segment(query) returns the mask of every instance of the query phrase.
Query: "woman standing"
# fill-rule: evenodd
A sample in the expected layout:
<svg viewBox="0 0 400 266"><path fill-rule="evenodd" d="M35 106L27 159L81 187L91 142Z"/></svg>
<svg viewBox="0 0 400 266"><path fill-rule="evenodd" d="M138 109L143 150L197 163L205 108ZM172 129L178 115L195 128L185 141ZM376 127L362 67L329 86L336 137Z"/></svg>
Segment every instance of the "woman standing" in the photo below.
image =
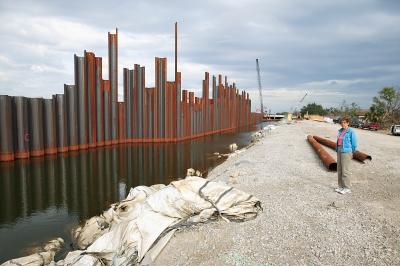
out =
<svg viewBox="0 0 400 266"><path fill-rule="evenodd" d="M342 127L338 132L338 137L336 145L337 158L337 162L338 182L339 187L334 190L341 194L351 193L350 186L350 173L349 169L352 158L353 152L355 152L357 147L357 138L355 133L353 129L349 127L350 119L346 118L342 118L340 123Z"/></svg>

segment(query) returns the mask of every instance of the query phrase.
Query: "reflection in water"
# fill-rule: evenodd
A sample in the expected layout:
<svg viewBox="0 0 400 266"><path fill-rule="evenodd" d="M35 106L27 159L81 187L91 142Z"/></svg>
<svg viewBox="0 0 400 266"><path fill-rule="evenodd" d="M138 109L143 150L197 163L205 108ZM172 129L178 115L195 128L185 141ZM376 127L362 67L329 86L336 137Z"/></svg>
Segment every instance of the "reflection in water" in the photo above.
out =
<svg viewBox="0 0 400 266"><path fill-rule="evenodd" d="M159 183L166 184L175 179L184 177L187 168L193 168L205 171L217 165L221 159L210 159L210 155L215 152L227 152L229 144L235 142L240 146L247 145L250 141L250 132L241 132L233 134L216 135L181 143L151 144L129 144L55 155L54 157L34 158L27 160L19 160L0 164L0 263L8 259L29 253L28 249L51 238L60 236L65 239L68 247L70 243L69 231L72 227L87 218L99 214L113 203L125 198L130 188L139 185L151 185Z"/></svg>

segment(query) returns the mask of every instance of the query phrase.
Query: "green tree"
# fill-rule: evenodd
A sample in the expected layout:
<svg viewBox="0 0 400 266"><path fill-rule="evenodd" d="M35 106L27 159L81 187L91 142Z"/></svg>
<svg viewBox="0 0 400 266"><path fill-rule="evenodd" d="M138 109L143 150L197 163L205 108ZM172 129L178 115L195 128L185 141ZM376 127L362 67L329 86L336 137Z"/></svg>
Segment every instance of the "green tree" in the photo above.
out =
<svg viewBox="0 0 400 266"><path fill-rule="evenodd" d="M400 112L400 91L392 87L386 87L378 92L378 96L373 97L373 103L370 108L369 111L366 115L367 119L373 122L377 122L388 125L388 124L396 122L399 119L397 114Z"/></svg>
<svg viewBox="0 0 400 266"><path fill-rule="evenodd" d="M348 116L348 103L347 105L346 100L343 100L340 107L340 115L343 116Z"/></svg>
<svg viewBox="0 0 400 266"><path fill-rule="evenodd" d="M327 113L325 109L320 105L315 103L311 103L306 106L303 106L300 112L303 116L308 113L310 115L324 115Z"/></svg>
<svg viewBox="0 0 400 266"><path fill-rule="evenodd" d="M365 116L368 121L373 122L377 122L381 123L382 118L384 113L384 108L380 105L373 104L369 109L369 113L368 111Z"/></svg>
<svg viewBox="0 0 400 266"><path fill-rule="evenodd" d="M330 107L325 109L326 113L327 114L333 116L337 116L342 114L341 110L339 108L335 107Z"/></svg>
<svg viewBox="0 0 400 266"><path fill-rule="evenodd" d="M349 105L350 104L347 104L345 100L343 100L340 106L340 115L343 116L356 117L359 112L361 109L359 105L357 103L353 102Z"/></svg>
<svg viewBox="0 0 400 266"><path fill-rule="evenodd" d="M348 115L351 117L357 117L357 115L360 111L361 109L359 105L354 102L349 106L348 107Z"/></svg>

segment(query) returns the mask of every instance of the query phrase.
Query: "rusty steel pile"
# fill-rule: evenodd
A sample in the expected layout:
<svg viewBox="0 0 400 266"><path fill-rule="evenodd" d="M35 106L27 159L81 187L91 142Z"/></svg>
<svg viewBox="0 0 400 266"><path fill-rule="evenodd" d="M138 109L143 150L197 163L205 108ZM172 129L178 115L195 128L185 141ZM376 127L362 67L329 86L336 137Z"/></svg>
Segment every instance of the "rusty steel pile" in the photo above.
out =
<svg viewBox="0 0 400 266"><path fill-rule="evenodd" d="M245 91L239 92L234 83L229 86L226 76L223 81L222 75L212 76L212 99L209 99L210 76L206 71L202 89L202 97L195 97L193 92L181 89L181 73L177 71L177 24L175 24L175 81L167 81L167 58L155 58L155 88L145 88L145 67L135 64L133 69L124 68L123 73L124 102L118 102L118 33L108 33L109 80L104 80L102 74L102 59L91 52L84 51L84 56L74 56L75 85L64 85L64 94L53 95L52 99L32 98L17 96L0 95L0 161L6 161L97 147L122 143L141 142L175 142L238 129L261 121L261 114L251 112L251 100Z"/></svg>

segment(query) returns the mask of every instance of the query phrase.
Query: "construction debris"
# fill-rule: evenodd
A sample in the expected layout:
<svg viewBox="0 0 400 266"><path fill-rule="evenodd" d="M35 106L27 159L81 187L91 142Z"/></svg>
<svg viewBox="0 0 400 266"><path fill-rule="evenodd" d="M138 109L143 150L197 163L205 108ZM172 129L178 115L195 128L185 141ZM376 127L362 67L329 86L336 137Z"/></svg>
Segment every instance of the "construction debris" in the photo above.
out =
<svg viewBox="0 0 400 266"><path fill-rule="evenodd" d="M230 152L235 152L238 148L237 144L235 143L231 144L230 143L229 148Z"/></svg>
<svg viewBox="0 0 400 266"><path fill-rule="evenodd" d="M188 170L187 168L187 172L186 176L194 176L196 172L193 168L189 168Z"/></svg>
<svg viewBox="0 0 400 266"><path fill-rule="evenodd" d="M203 173L198 170L192 169L194 168L190 168L186 170L188 171L187 172L186 176L194 176L203 177Z"/></svg>
<svg viewBox="0 0 400 266"><path fill-rule="evenodd" d="M263 128L263 129L256 132L251 136L251 142L254 143L258 141L264 137L273 130L277 129L280 126L273 125L271 124L264 127Z"/></svg>

